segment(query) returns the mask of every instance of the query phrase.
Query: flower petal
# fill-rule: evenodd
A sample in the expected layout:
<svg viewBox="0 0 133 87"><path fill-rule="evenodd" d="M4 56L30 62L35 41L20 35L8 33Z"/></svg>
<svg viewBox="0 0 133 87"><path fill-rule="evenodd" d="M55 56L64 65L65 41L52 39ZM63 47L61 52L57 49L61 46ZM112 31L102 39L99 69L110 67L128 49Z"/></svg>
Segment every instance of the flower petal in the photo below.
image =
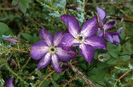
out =
<svg viewBox="0 0 133 87"><path fill-rule="evenodd" d="M99 26L100 30L103 30L103 26L104 24L100 17L99 16L97 12L96 15L98 24L98 28Z"/></svg>
<svg viewBox="0 0 133 87"><path fill-rule="evenodd" d="M59 59L61 59L63 61L69 61L72 57L76 57L77 55L77 53L71 50L69 51L64 50L60 47L55 48L57 49L57 53L56 54L58 55Z"/></svg>
<svg viewBox="0 0 133 87"><path fill-rule="evenodd" d="M43 38L47 45L50 46L52 45L53 37L52 39L52 34L49 33L45 30L47 29L42 29L40 33L40 37Z"/></svg>
<svg viewBox="0 0 133 87"><path fill-rule="evenodd" d="M115 26L116 23L115 20L110 20L105 24L103 25L105 26L103 26L105 30L107 30Z"/></svg>
<svg viewBox="0 0 133 87"><path fill-rule="evenodd" d="M50 53L46 53L46 54L40 61L37 68L40 69L45 68L50 62L51 58L51 54Z"/></svg>
<svg viewBox="0 0 133 87"><path fill-rule="evenodd" d="M6 87L14 87L14 83L13 85L14 80L15 79L11 78L7 80L9 81L6 82Z"/></svg>
<svg viewBox="0 0 133 87"><path fill-rule="evenodd" d="M113 40L114 40L113 44L116 45L118 45L120 43L120 39L119 35L113 35Z"/></svg>
<svg viewBox="0 0 133 87"><path fill-rule="evenodd" d="M56 72L61 73L62 70L61 69L59 63L59 58L58 60L57 55L53 54L52 57L52 62L53 66L56 71Z"/></svg>
<svg viewBox="0 0 133 87"><path fill-rule="evenodd" d="M54 46L58 46L59 45L61 41L64 36L65 32L56 32L55 34L53 44L54 42Z"/></svg>
<svg viewBox="0 0 133 87"><path fill-rule="evenodd" d="M92 46L84 44L82 44L79 46L80 50L80 51L82 55L85 59L87 62L91 63L94 56L94 48Z"/></svg>
<svg viewBox="0 0 133 87"><path fill-rule="evenodd" d="M77 43L76 39L69 33L66 33L63 38L61 42L61 44L63 47L63 49L67 50L71 48L72 46L73 45Z"/></svg>
<svg viewBox="0 0 133 87"><path fill-rule="evenodd" d="M75 38L79 32L80 28L78 20L72 16L68 15L63 15L62 14L61 19L67 26L70 34L71 33Z"/></svg>
<svg viewBox="0 0 133 87"><path fill-rule="evenodd" d="M99 37L103 37L104 33L103 30L98 30L98 35Z"/></svg>
<svg viewBox="0 0 133 87"><path fill-rule="evenodd" d="M99 18L104 22L106 18L106 12L102 9L98 7L96 7L97 13Z"/></svg>
<svg viewBox="0 0 133 87"><path fill-rule="evenodd" d="M48 53L49 48L48 47L44 41L45 40L42 40L38 42L37 43L32 45L31 48L30 53L32 58L36 60L37 60L44 56L47 51Z"/></svg>
<svg viewBox="0 0 133 87"><path fill-rule="evenodd" d="M118 29L117 32L119 35L120 35L123 28L122 27Z"/></svg>
<svg viewBox="0 0 133 87"><path fill-rule="evenodd" d="M95 36L91 37L86 39L86 44L87 44L97 49L106 49L106 44L105 40L101 37Z"/></svg>
<svg viewBox="0 0 133 87"><path fill-rule="evenodd" d="M118 45L120 42L120 38L119 33L115 32L108 32L105 36L106 39L110 42L115 45Z"/></svg>
<svg viewBox="0 0 133 87"><path fill-rule="evenodd" d="M81 31L81 35L83 35L85 37L89 37L96 34L98 30L97 22L96 17L94 17L90 19L85 22L82 27Z"/></svg>

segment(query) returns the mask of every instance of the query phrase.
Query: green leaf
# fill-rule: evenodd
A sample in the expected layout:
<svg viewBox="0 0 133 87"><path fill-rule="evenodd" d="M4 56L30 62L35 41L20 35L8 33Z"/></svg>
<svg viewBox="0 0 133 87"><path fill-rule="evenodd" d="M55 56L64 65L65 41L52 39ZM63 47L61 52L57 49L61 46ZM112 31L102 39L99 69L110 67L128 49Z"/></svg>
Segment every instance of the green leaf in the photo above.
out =
<svg viewBox="0 0 133 87"><path fill-rule="evenodd" d="M6 63L7 60L5 59L0 59L0 64L3 63L1 64Z"/></svg>
<svg viewBox="0 0 133 87"><path fill-rule="evenodd" d="M92 70L87 74L90 75L89 78L94 81L103 81L106 73L104 72L106 72L105 68L107 67L107 64L103 63L98 63L100 64L96 67L92 69L94 70Z"/></svg>
<svg viewBox="0 0 133 87"><path fill-rule="evenodd" d="M17 5L18 1L19 0L12 0L12 5Z"/></svg>
<svg viewBox="0 0 133 87"><path fill-rule="evenodd" d="M41 87L49 87L50 81L48 78L47 80L45 80Z"/></svg>
<svg viewBox="0 0 133 87"><path fill-rule="evenodd" d="M12 34L12 32L8 26L4 23L0 22L0 35L7 35Z"/></svg>
<svg viewBox="0 0 133 87"><path fill-rule="evenodd" d="M32 0L19 0L19 2L20 8L23 13L26 13L27 8L29 8L29 2L30 4Z"/></svg>
<svg viewBox="0 0 133 87"><path fill-rule="evenodd" d="M22 33L22 35L26 40L31 41L33 38L30 34L24 33Z"/></svg>
<svg viewBox="0 0 133 87"><path fill-rule="evenodd" d="M129 64L128 68L129 67L131 69L133 69L133 65Z"/></svg>
<svg viewBox="0 0 133 87"><path fill-rule="evenodd" d="M126 42L125 45L126 50L130 53L128 54L132 53L132 47L130 43L128 42Z"/></svg>
<svg viewBox="0 0 133 87"><path fill-rule="evenodd" d="M130 60L130 56L128 55L123 55L125 56L120 56L120 59L124 61L126 61Z"/></svg>
<svg viewBox="0 0 133 87"><path fill-rule="evenodd" d="M1 77L0 80L0 87L4 87L5 82Z"/></svg>
<svg viewBox="0 0 133 87"><path fill-rule="evenodd" d="M80 67L85 70L87 69L87 67L85 63L81 63L83 64L80 64Z"/></svg>
<svg viewBox="0 0 133 87"><path fill-rule="evenodd" d="M22 36L31 43L35 43L41 39L35 34L33 36L27 33L22 33Z"/></svg>
<svg viewBox="0 0 133 87"><path fill-rule="evenodd" d="M36 35L38 34L34 34L32 38L34 38L32 42L33 43L35 43L39 41L41 39Z"/></svg>
<svg viewBox="0 0 133 87"><path fill-rule="evenodd" d="M53 75L53 79L55 80L59 80L57 79L61 76L57 73L54 73Z"/></svg>
<svg viewBox="0 0 133 87"><path fill-rule="evenodd" d="M107 44L109 54L115 58L118 58L119 53L120 53L121 48L120 44L119 46L115 46L110 43Z"/></svg>
<svg viewBox="0 0 133 87"><path fill-rule="evenodd" d="M125 37L125 29L124 27L121 31L120 37L123 41Z"/></svg>

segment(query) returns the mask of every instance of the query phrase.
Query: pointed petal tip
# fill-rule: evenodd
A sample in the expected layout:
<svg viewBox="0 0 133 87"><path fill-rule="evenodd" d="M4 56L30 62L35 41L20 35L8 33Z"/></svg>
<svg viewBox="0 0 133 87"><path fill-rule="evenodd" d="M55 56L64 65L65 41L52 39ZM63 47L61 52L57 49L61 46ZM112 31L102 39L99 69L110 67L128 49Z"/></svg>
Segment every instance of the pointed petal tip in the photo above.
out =
<svg viewBox="0 0 133 87"><path fill-rule="evenodd" d="M68 28L69 33L75 37L77 37L75 36L79 33L80 27L78 20L74 17L70 15L63 15L62 14L61 19Z"/></svg>
<svg viewBox="0 0 133 87"><path fill-rule="evenodd" d="M9 78L7 82L6 83L6 87L14 87L13 81L14 83L14 78Z"/></svg>
<svg viewBox="0 0 133 87"><path fill-rule="evenodd" d="M63 20L65 15L66 14L62 15L59 17Z"/></svg>
<svg viewBox="0 0 133 87"><path fill-rule="evenodd" d="M89 61L91 60L86 61L90 64L91 64L93 60Z"/></svg>
<svg viewBox="0 0 133 87"><path fill-rule="evenodd" d="M65 20L66 17L72 17L72 16L65 14L63 15L60 16L60 17L62 21Z"/></svg>
<svg viewBox="0 0 133 87"><path fill-rule="evenodd" d="M98 17L104 22L106 18L106 13L104 9L97 7L96 8Z"/></svg>
<svg viewBox="0 0 133 87"><path fill-rule="evenodd" d="M124 27L120 27L117 31L118 34L120 35L123 28Z"/></svg>
<svg viewBox="0 0 133 87"><path fill-rule="evenodd" d="M49 47L52 43L53 39L52 34L51 34L48 32L47 31L44 27L40 32L39 35L45 42Z"/></svg>
<svg viewBox="0 0 133 87"><path fill-rule="evenodd" d="M62 71L62 69L57 69L59 70L56 69L57 74L58 73L61 73Z"/></svg>
<svg viewBox="0 0 133 87"><path fill-rule="evenodd" d="M97 6L96 5L96 10L99 11L99 10L105 12L105 10Z"/></svg>
<svg viewBox="0 0 133 87"><path fill-rule="evenodd" d="M42 68L38 65L37 68L39 70Z"/></svg>
<svg viewBox="0 0 133 87"><path fill-rule="evenodd" d="M55 54L54 53L51 57L52 62L54 70L59 73L63 72L62 71L62 70L59 63L59 59L57 55Z"/></svg>
<svg viewBox="0 0 133 87"><path fill-rule="evenodd" d="M43 67L38 64L37 67L38 70L40 70L46 67L47 66Z"/></svg>
<svg viewBox="0 0 133 87"><path fill-rule="evenodd" d="M107 50L107 47L102 48L105 50Z"/></svg>
<svg viewBox="0 0 133 87"><path fill-rule="evenodd" d="M102 8L99 8L97 5L96 8L97 11L100 9Z"/></svg>

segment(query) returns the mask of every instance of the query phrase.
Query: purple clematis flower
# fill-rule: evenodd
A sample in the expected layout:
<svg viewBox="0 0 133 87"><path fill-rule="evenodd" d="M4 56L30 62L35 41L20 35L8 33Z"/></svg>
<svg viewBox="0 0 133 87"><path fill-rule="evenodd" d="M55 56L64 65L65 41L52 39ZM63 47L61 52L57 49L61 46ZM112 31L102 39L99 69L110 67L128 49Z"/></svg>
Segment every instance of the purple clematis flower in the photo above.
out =
<svg viewBox="0 0 133 87"><path fill-rule="evenodd" d="M94 50L97 49L106 49L106 43L102 37L96 36L96 34L98 30L97 22L96 17L94 17L86 21L83 25L80 31L80 28L79 23L77 19L69 15L62 15L61 18L64 23L68 26L68 29L69 33L65 34L63 39L62 42L62 47L63 45L64 49L69 50L69 48L71 48L73 46L79 46L80 51L82 55L83 57L84 55L85 60L90 63L91 63L94 56Z"/></svg>
<svg viewBox="0 0 133 87"><path fill-rule="evenodd" d="M99 32L98 30L98 35L101 37L103 37L113 44L116 45L118 45L120 42L120 34L122 29L121 28L117 30L119 31L115 32L108 32L108 30L115 26L116 22L115 24L115 20L110 20L106 23L104 25L104 22L106 18L106 12L102 9L97 7L96 10L97 8L97 14L96 12L98 24L100 28Z"/></svg>
<svg viewBox="0 0 133 87"><path fill-rule="evenodd" d="M6 82L6 87L15 87L13 83L15 81L13 80L15 79L11 78L7 80L9 81Z"/></svg>
<svg viewBox="0 0 133 87"><path fill-rule="evenodd" d="M35 44L34 43L31 47L31 57L36 60L37 60L41 59L39 63L37 68L40 69L45 68L50 62L51 60L53 65L53 66L56 71L56 72L60 73L62 71L59 64L59 59L63 61L68 61L73 57L77 56L77 53L71 50L69 51L63 50L61 46L60 45L62 39L65 33L63 32L59 32L55 33L55 37L53 38L52 39L52 34L48 33L45 29L42 29L40 33L40 36L43 40L40 41Z"/></svg>

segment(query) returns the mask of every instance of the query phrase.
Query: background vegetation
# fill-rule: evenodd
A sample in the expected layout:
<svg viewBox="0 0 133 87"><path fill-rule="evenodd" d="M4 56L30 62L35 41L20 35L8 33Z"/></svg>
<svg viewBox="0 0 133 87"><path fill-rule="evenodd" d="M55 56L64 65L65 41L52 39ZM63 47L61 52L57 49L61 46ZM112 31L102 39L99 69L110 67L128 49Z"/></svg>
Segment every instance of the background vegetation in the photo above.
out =
<svg viewBox="0 0 133 87"><path fill-rule="evenodd" d="M131 0L0 0L0 87L4 87L7 80L11 77L15 79L14 83L16 87L89 87L88 80L91 80L97 87L133 87L133 49L132 45L133 41L133 1ZM30 45L40 40L40 38L38 34L44 26L50 33L54 33L58 31L66 30L66 27L61 20L60 17L63 14L69 14L76 17L80 22L81 25L88 19L94 16L96 10L96 6L104 9L107 13L107 19L116 19L117 25L111 30L115 32L118 28L123 27L122 33L120 37L121 37L121 43L117 47L109 43L107 43L108 50L106 51L100 50L96 50L95 57L92 64L86 62L81 55L71 61L72 65L76 68L76 71L71 70L72 68L69 63L61 63L64 70L63 72L59 74L54 71L51 65L46 68L37 71L37 65L39 61L36 61L30 58ZM17 44L13 44L3 39L7 37L17 37L19 42ZM85 78L89 78L86 81Z"/></svg>

